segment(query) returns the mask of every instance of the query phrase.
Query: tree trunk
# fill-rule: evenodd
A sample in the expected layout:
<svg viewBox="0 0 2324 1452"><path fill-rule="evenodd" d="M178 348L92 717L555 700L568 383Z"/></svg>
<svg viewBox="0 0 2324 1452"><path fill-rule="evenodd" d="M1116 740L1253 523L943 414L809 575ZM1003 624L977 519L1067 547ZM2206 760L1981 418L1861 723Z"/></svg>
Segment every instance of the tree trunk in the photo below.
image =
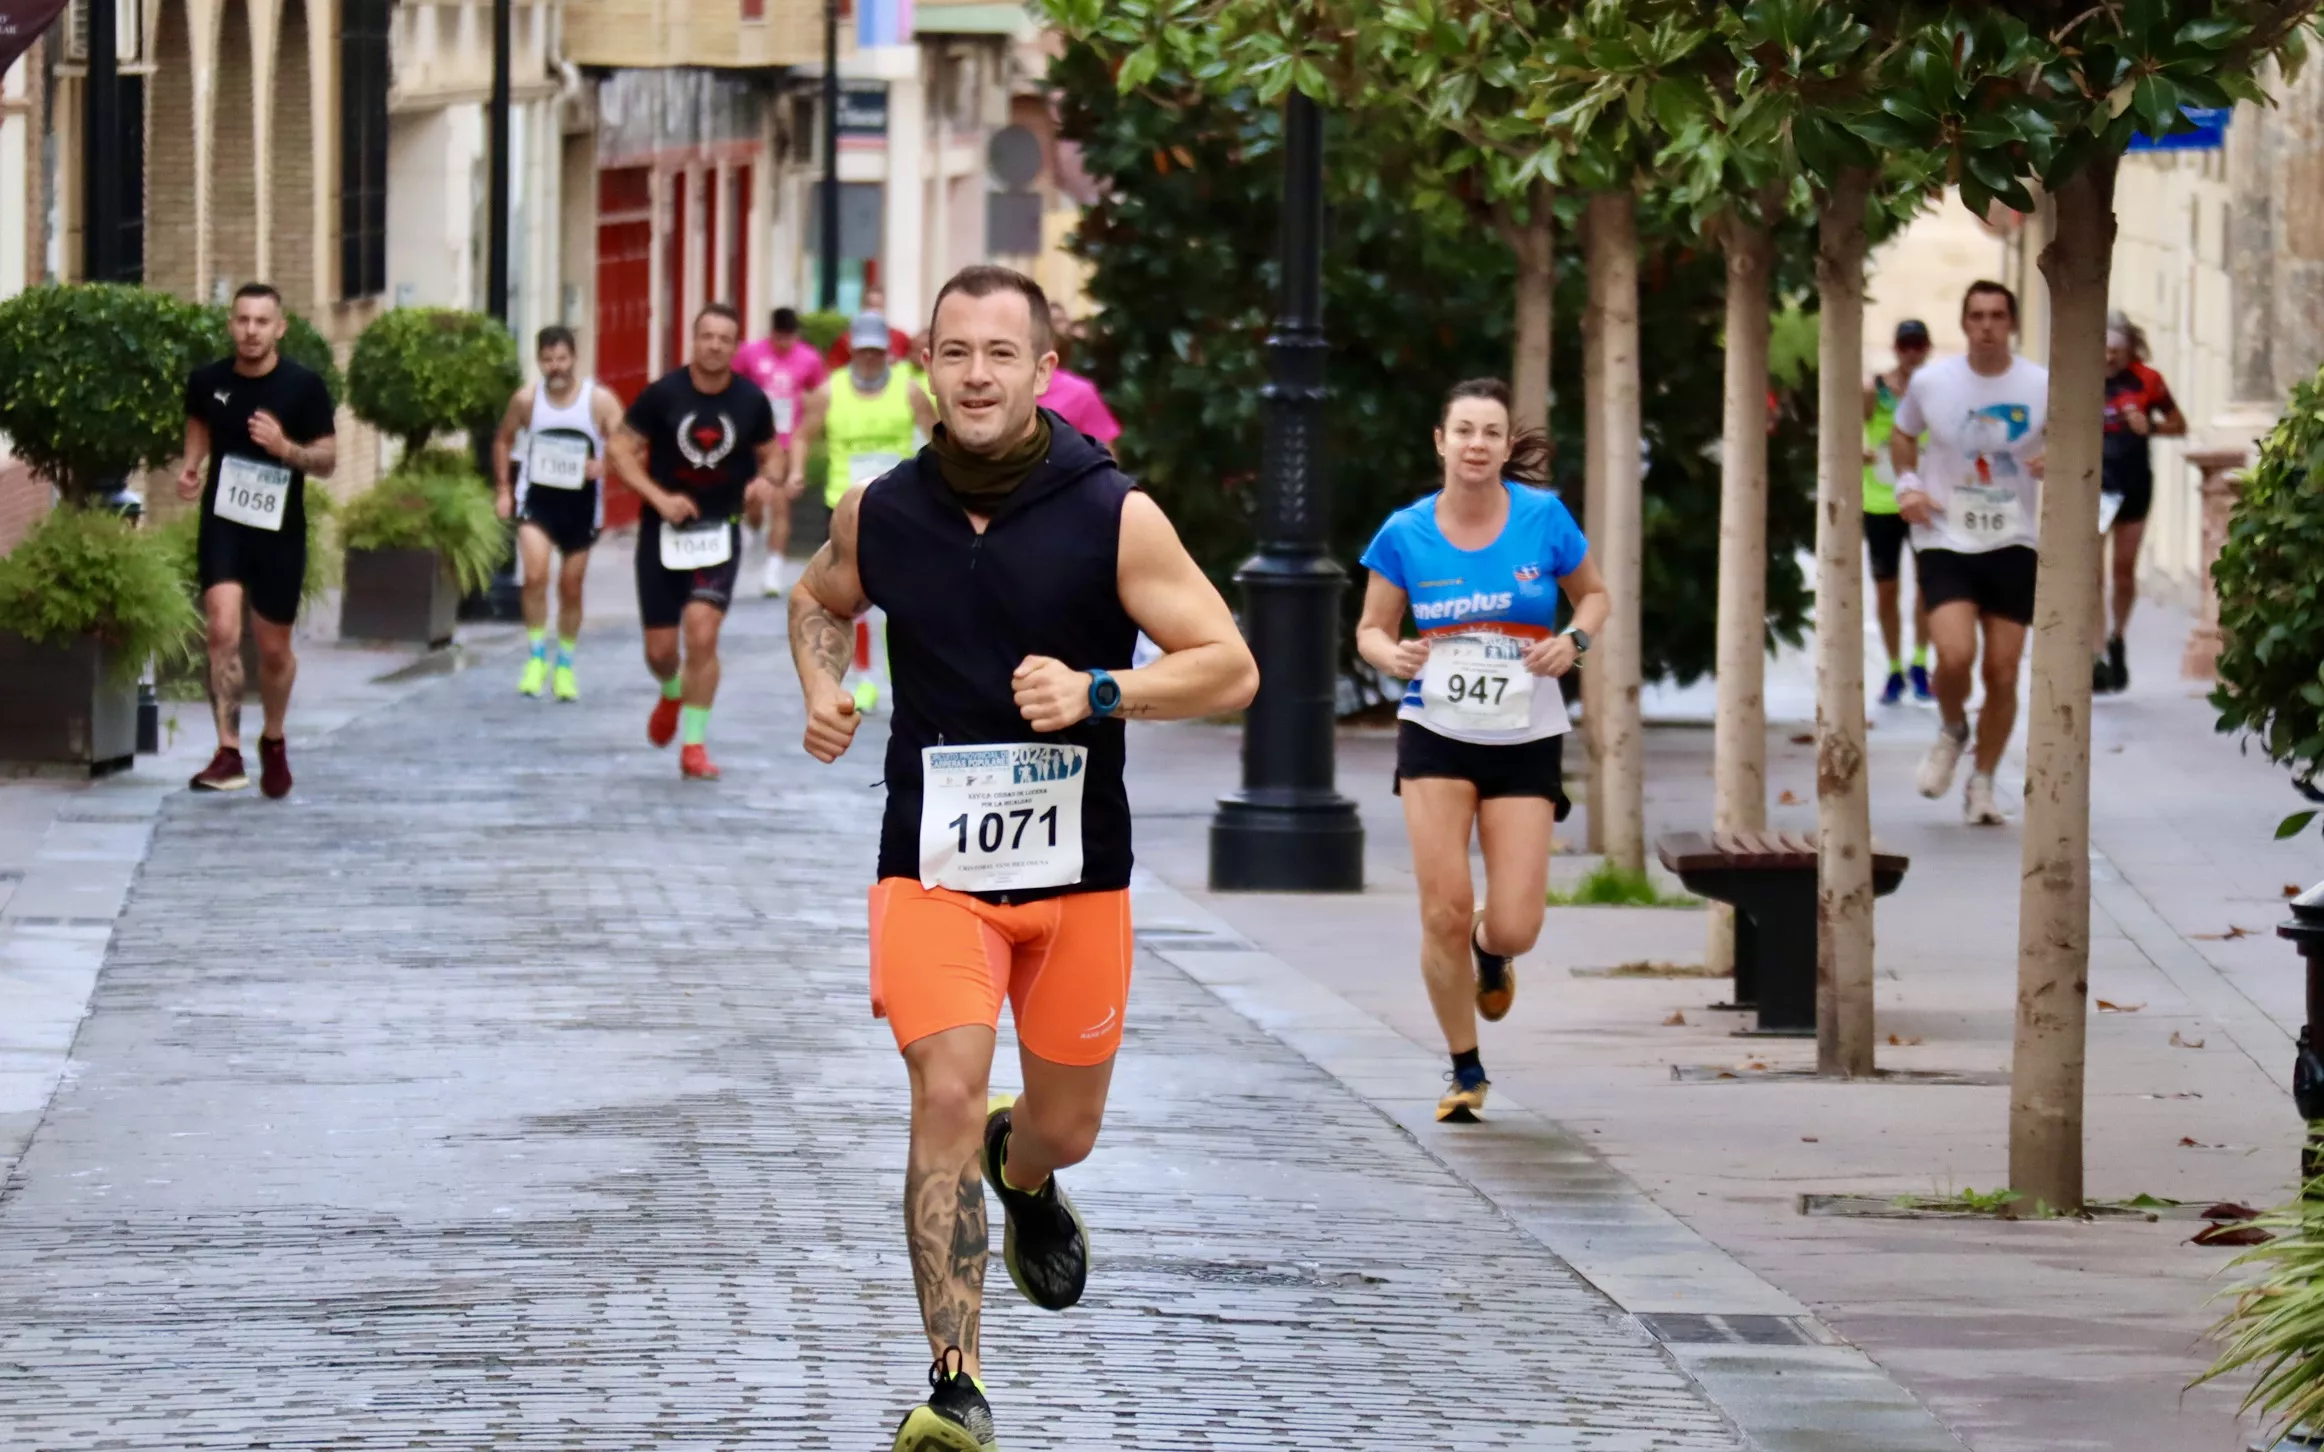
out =
<svg viewBox="0 0 2324 1452"><path fill-rule="evenodd" d="M1591 434L1602 441L1602 510L1593 499L1593 546L1613 604L1602 645L1594 645L1592 655L1602 655L1598 708L1603 733L1593 732L1604 805L1604 853L1609 862L1633 872L1644 872L1643 747L1641 720L1642 469L1638 299L1638 250L1634 194L1625 188L1591 196L1588 247L1589 285L1600 351L1600 387L1591 400Z"/></svg>
<svg viewBox="0 0 2324 1452"><path fill-rule="evenodd" d="M1583 529L1596 549L1607 523L1605 461L1608 452L1601 411L1604 392L1605 362L1601 308L1595 284L1597 273L1592 263L1583 321L1583 399L1585 411ZM1583 739L1586 750L1585 849L1594 855L1605 852L1608 800L1604 790L1603 755L1606 727L1604 698L1605 654L1601 649L1585 655L1582 666ZM1585 254L1591 245L1593 211L1585 210L1581 222Z"/></svg>
<svg viewBox="0 0 2324 1452"><path fill-rule="evenodd" d="M2082 1136L2089 925L2089 772L2093 593L2099 568L2098 506L2100 489L2105 366L2103 344L2115 226L2113 203L2118 158L2108 154L2056 190L2054 232L2040 259L2050 298L2050 382L2039 530L2040 563L2034 628L2020 900L2019 973L2010 1116L2010 1183L2030 1210L2038 1203L2066 1213L2080 1209L2083 1196Z"/></svg>
<svg viewBox="0 0 2324 1452"><path fill-rule="evenodd" d="M1870 814L1865 766L1864 629L1862 586L1862 394L1857 372L1863 350L1866 172L1844 172L1825 197L1819 220L1817 274L1820 299L1818 497L1816 627L1818 650L1818 773L1819 871L1817 981L1818 1073L1856 1078L1874 1073L1874 938Z"/></svg>
<svg viewBox="0 0 2324 1452"><path fill-rule="evenodd" d="M1516 267L1515 296L1515 334L1511 373L1513 429L1548 429L1551 380L1552 334L1555 277L1553 221L1550 187L1537 181L1527 196L1527 216L1521 223L1512 219L1507 231Z"/></svg>
<svg viewBox="0 0 2324 1452"><path fill-rule="evenodd" d="M1754 831L1766 827L1764 678L1766 626L1769 349L1773 236L1756 214L1746 212L1729 219L1724 238L1727 269L1724 414L1716 666L1717 695L1714 749L1714 827L1721 831ZM1705 962L1712 970L1733 970L1733 910L1720 904L1711 915Z"/></svg>

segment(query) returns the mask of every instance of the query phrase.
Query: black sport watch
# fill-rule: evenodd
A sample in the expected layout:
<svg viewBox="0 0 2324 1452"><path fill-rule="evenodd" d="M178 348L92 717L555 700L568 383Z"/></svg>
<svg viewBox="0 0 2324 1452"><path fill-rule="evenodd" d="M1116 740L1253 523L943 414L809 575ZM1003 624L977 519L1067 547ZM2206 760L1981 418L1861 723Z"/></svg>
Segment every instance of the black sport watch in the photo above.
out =
<svg viewBox="0 0 2324 1452"><path fill-rule="evenodd" d="M1122 697L1121 685L1104 669L1092 669L1089 673L1091 680L1088 697L1093 717L1104 719L1111 716L1120 708Z"/></svg>
<svg viewBox="0 0 2324 1452"><path fill-rule="evenodd" d="M1575 643L1577 657L1587 654L1592 644L1592 638L1589 633L1578 628L1569 628L1564 634Z"/></svg>

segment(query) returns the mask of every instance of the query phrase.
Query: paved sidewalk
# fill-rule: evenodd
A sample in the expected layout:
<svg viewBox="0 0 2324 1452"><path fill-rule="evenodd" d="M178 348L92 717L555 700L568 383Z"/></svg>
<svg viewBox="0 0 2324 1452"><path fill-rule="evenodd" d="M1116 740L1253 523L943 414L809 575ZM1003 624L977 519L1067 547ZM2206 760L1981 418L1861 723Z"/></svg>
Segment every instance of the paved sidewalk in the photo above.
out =
<svg viewBox="0 0 2324 1452"><path fill-rule="evenodd" d="M2235 1388L2182 1389L2210 1358L2202 1339L2229 1252L2187 1246L2188 1221L2019 1224L1806 1217L1802 1193L1930 1194L2005 1184L2020 832L1963 827L1957 798L1925 802L1909 778L1935 727L1928 711L1875 710L1870 765L1876 834L1914 860L1905 888L1879 908L1881 1064L1960 1076L1960 1083L1829 1085L1780 1075L1813 1063L1813 1044L1731 1038L1725 981L1604 976L1626 962L1700 963L1705 926L1700 910L1554 909L1510 1021L1485 1029L1484 1057L1500 1092L1549 1115L1687 1224L1867 1351L1979 1452L2241 1452ZM2213 733L2200 686L2176 676L2186 618L2146 605L2133 629L2133 693L2097 703L2092 995L2133 1011L2092 1014L2087 1159L2090 1194L2269 1204L2289 1194L2300 1128L2287 1094L2292 1040L2302 1009L2300 960L2272 936L2284 886L2324 878L2324 840L2272 841L2273 823L2298 805L2282 774ZM1131 752L1142 860L1237 933L1432 1058L1443 1050L1417 976L1417 909L1386 732L1343 732L1338 779L1366 817L1368 890L1359 898L1208 894L1203 887L1210 801L1237 783L1233 732L1175 725L1144 730ZM1775 826L1813 829L1813 792L1812 663L1792 655L1770 675L1770 788ZM1711 734L1689 724L1649 731L1649 833L1708 824ZM1458 1141L1472 1158L1522 1181L1537 1129L1530 1115L1502 1118ZM1424 1072L1365 1076L1361 1090L1390 1113L1417 1114L1437 1093L1433 1061ZM1650 712L1669 722L1707 714L1708 688L1651 693ZM2016 815L2023 759L2003 769L2004 798ZM1719 1082L1679 1081L1673 1069L1738 1074ZM1587 859L1560 857L1555 878L1578 878Z"/></svg>
<svg viewBox="0 0 2324 1452"><path fill-rule="evenodd" d="M594 645L579 707L520 700L497 669L432 682L302 752L292 799L170 797L114 938L65 1083L0 1198L0 1444L10 1448L877 1447L924 1383L899 1221L904 1079L885 1029L866 1013L862 906L879 772L876 729L837 770L805 759L777 609L749 600L731 621L728 680L710 738L727 780L691 785L641 740L648 682ZM1141 959L1114 1111L1096 1160L1070 1176L1100 1256L1086 1306L1060 1318L1031 1312L996 1273L987 1330L991 1387L1010 1448L1733 1449L1736 1431L1643 1329L1366 1102L1151 953Z"/></svg>

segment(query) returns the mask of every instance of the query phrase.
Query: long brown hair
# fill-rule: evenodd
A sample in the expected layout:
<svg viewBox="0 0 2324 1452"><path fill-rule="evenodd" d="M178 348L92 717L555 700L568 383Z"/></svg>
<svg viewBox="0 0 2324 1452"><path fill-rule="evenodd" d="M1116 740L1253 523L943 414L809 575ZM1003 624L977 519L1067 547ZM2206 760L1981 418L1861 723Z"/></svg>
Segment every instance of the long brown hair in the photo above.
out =
<svg viewBox="0 0 2324 1452"><path fill-rule="evenodd" d="M1513 430L1510 439L1510 455L1503 468L1503 477L1536 486L1545 486L1550 482L1551 447L1549 437L1542 429ZM1440 430L1454 403L1467 399L1482 399L1499 403L1506 412L1511 411L1512 389L1502 379L1486 377L1460 381L1449 389L1440 408Z"/></svg>

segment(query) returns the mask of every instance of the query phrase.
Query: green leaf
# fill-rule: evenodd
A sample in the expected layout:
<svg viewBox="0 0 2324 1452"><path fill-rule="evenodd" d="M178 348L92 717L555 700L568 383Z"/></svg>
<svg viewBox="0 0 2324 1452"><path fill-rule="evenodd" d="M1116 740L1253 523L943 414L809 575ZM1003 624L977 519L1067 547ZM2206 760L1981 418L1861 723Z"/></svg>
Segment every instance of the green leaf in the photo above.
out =
<svg viewBox="0 0 2324 1452"><path fill-rule="evenodd" d="M2307 828L2319 815L2317 810L2311 809L2294 813L2284 818L2276 827L2274 835L2276 840L2283 840L2296 836Z"/></svg>
<svg viewBox="0 0 2324 1452"><path fill-rule="evenodd" d="M2215 51L2226 48L2249 32L2250 26L2238 17L2213 15L2193 18L2182 24L2173 38L2174 47L2182 51L2192 49Z"/></svg>

